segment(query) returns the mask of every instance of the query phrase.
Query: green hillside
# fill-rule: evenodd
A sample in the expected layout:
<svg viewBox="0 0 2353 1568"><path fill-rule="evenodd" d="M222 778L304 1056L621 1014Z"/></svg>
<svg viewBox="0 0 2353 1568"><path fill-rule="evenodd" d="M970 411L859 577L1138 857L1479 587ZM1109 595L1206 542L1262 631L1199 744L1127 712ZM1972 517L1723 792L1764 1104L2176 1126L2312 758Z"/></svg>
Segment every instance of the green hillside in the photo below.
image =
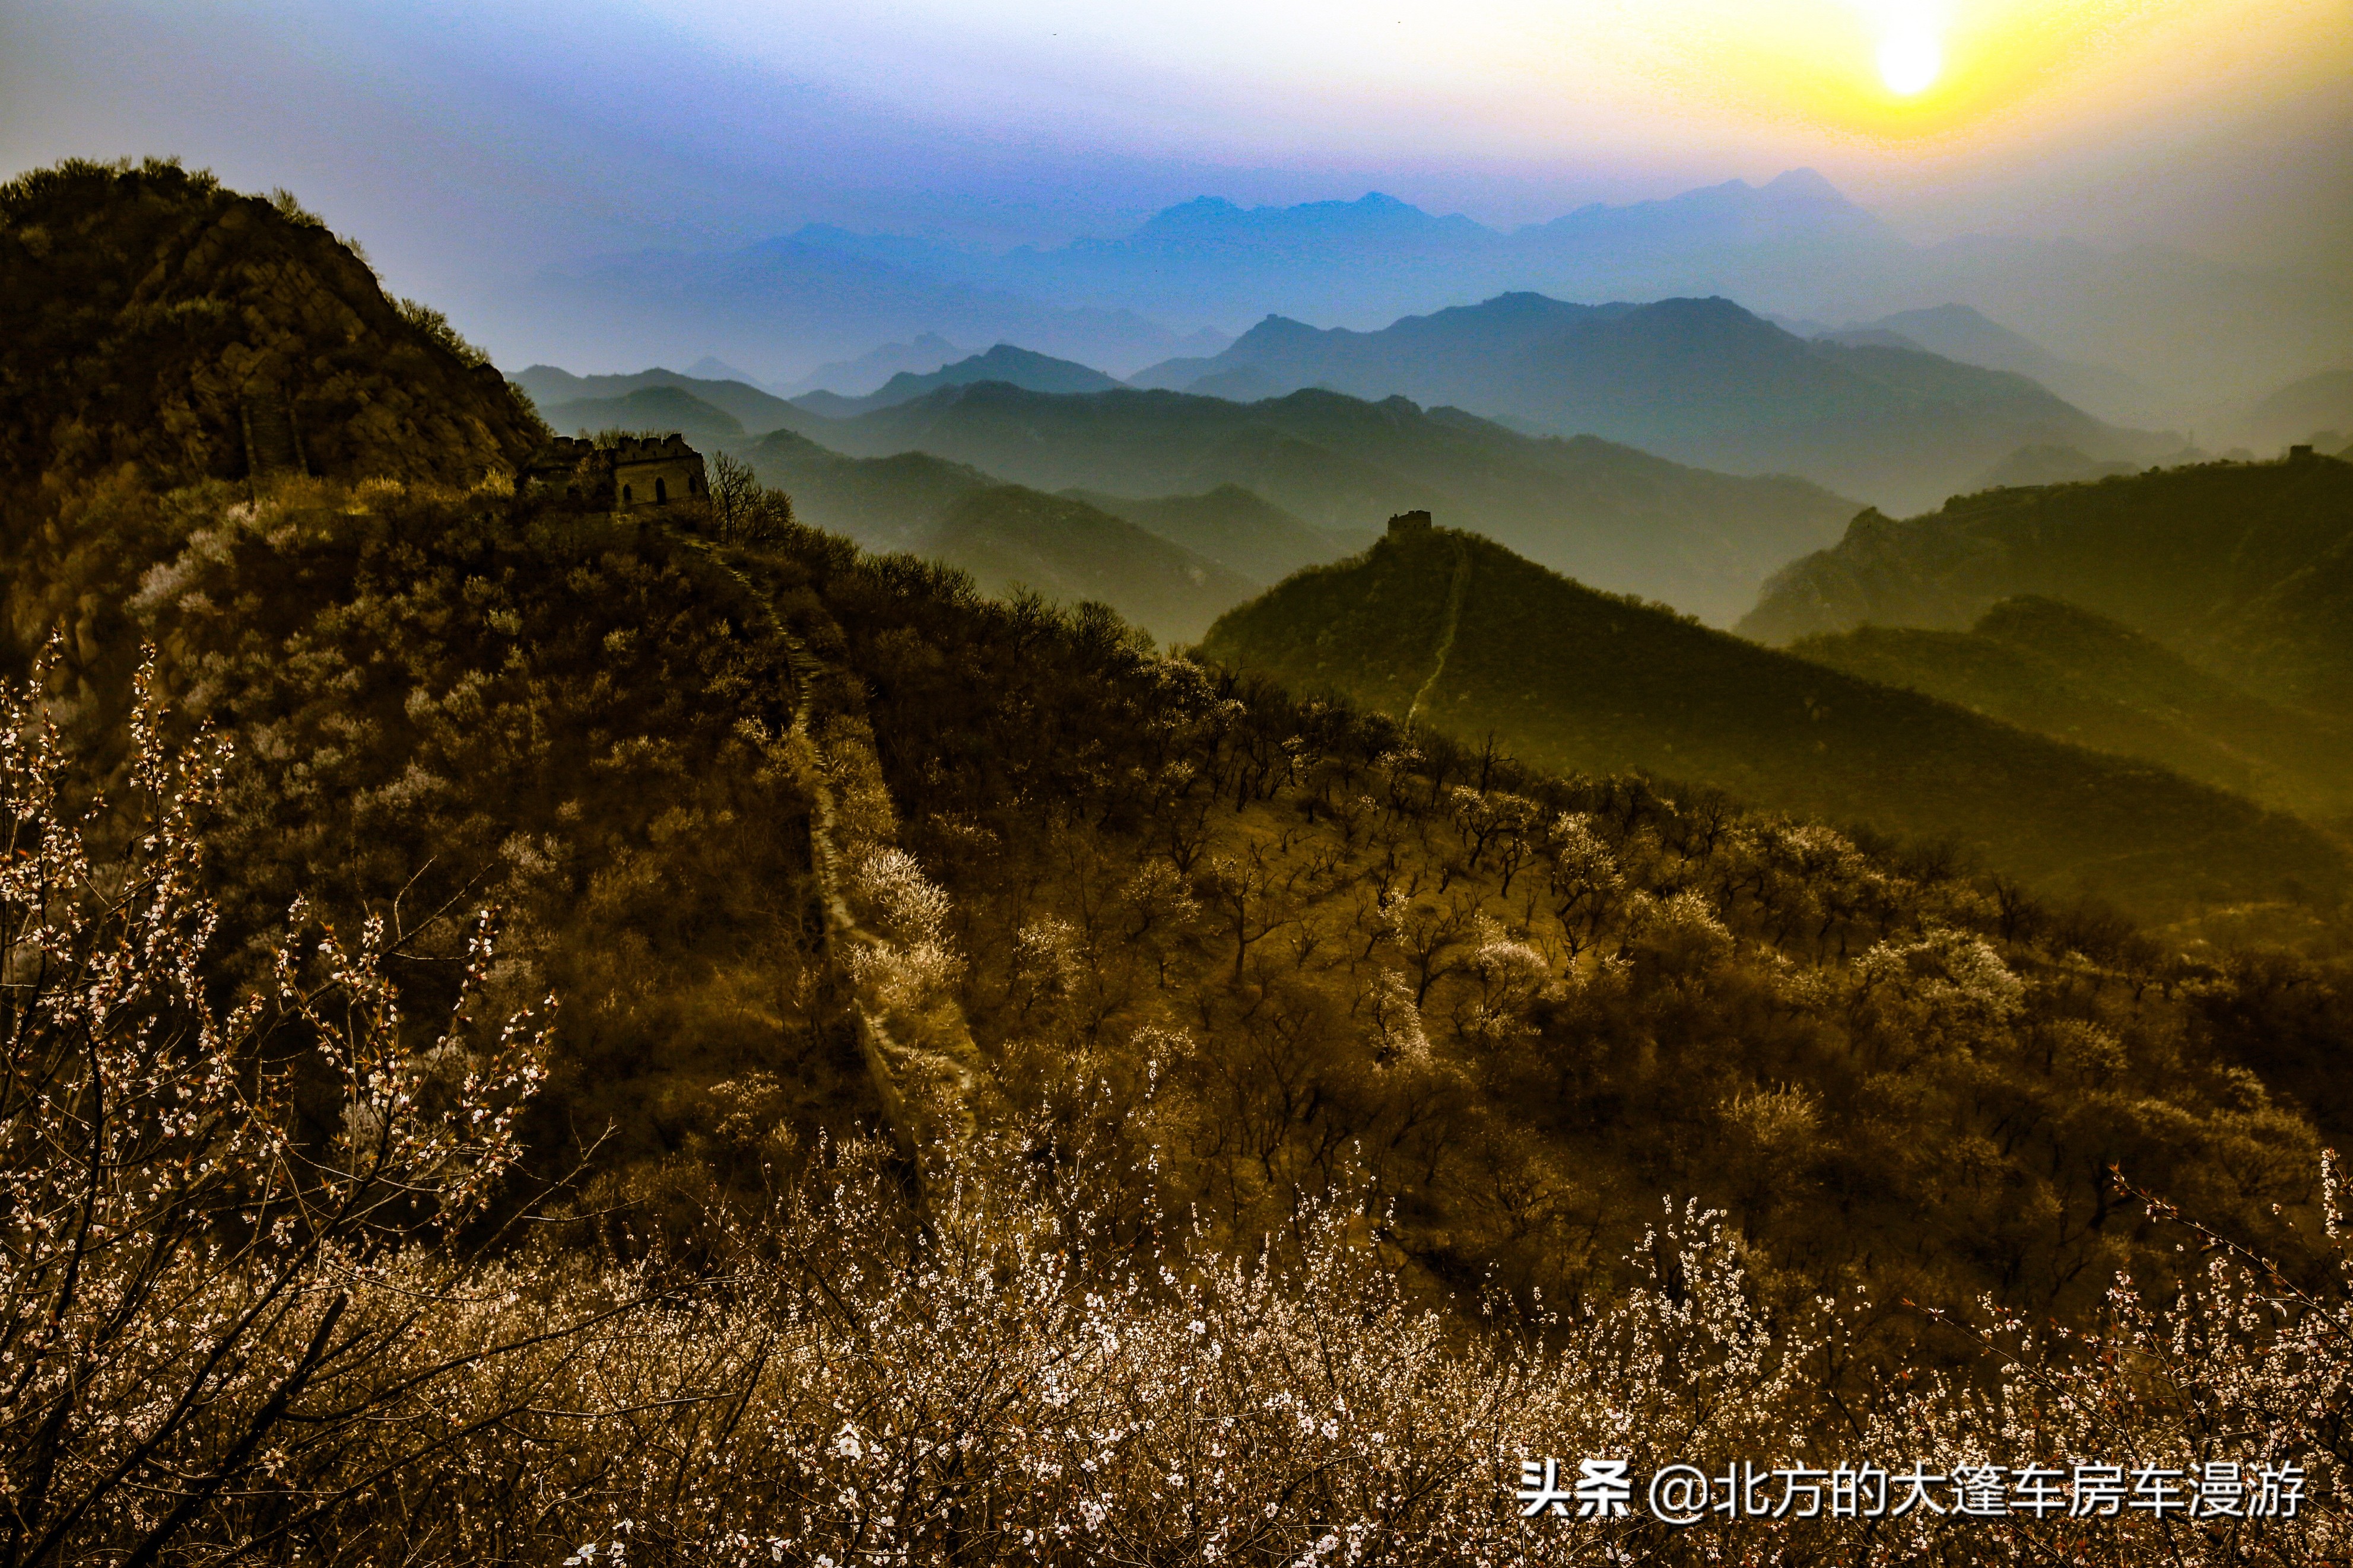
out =
<svg viewBox="0 0 2353 1568"><path fill-rule="evenodd" d="M1799 638L1790 651L1863 679L1927 693L2015 725L2098 751L2144 758L2189 777L2315 817L2333 820L2353 812L2353 730L2268 702L2192 665L2158 642L2115 622L2058 601L2026 597L2000 602L1968 633L1867 626L1848 633Z"/></svg>
<svg viewBox="0 0 2353 1568"><path fill-rule="evenodd" d="M2162 769L2063 745L1934 700L1862 679L1709 630L1661 610L1591 591L1467 532L1435 530L1392 532L1362 560L1309 571L1221 619L1202 644L1204 654L1306 690L1325 689L1472 742L1484 738L1541 767L1597 773L1635 770L1723 789L1762 805L1920 838L1947 840L1996 869L2055 892L2090 891L2154 914L2180 913L2200 903L2340 898L2348 886L2345 856L2314 829Z"/></svg>
<svg viewBox="0 0 2353 1568"><path fill-rule="evenodd" d="M1023 588L1066 605L1099 601L1165 641L1195 642L1220 613L1260 591L1257 584L1121 519L1078 500L1006 485L976 491L953 503L923 546L923 554L971 573L982 592L1003 597Z"/></svg>
<svg viewBox="0 0 2353 1568"><path fill-rule="evenodd" d="M1239 486L1223 485L1202 494L1136 499L1083 490L1064 492L1264 584L1277 582L1301 567L1324 563L1366 546L1375 535L1369 531L1315 528Z"/></svg>
<svg viewBox="0 0 2353 1568"><path fill-rule="evenodd" d="M2031 595L2074 603L2155 638L2200 665L2273 700L2353 719L2353 465L2319 456L2303 462L2215 463L2042 489L2000 490L1950 500L1937 511L1901 521L1867 512L1836 546L1796 562L1777 575L1738 629L1768 643L1868 625L1966 630L2000 599Z"/></svg>
<svg viewBox="0 0 2353 1568"><path fill-rule="evenodd" d="M1816 486L1788 478L1740 478L1689 468L1599 439L1531 437L1451 408L1425 409L1399 397L1375 404L1317 389L1251 405L1155 390L1059 396L990 384L954 389L803 432L848 455L881 456L916 449L1038 489L1131 496L1190 495L1237 485L1315 528L1361 530L1400 510L1428 509L1582 579L1664 600L1720 624L1730 624L1775 566L1833 539L1856 508Z"/></svg>

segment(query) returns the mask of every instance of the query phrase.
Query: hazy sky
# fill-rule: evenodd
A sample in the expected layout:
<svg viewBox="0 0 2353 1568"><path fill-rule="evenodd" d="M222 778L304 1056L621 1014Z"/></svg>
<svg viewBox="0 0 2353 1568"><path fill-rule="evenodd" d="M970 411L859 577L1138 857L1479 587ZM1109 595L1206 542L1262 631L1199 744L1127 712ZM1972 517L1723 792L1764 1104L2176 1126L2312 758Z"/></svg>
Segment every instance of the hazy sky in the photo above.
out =
<svg viewBox="0 0 2353 1568"><path fill-rule="evenodd" d="M0 9L0 168L11 173L63 156L175 153L246 189L286 185L367 247L394 286L462 307L482 279L597 249L736 242L818 220L1002 245L1118 232L1162 205L1208 193L1252 203L1356 196L1370 188L1502 226L1549 217L1588 200L1630 200L1810 164L1916 238L1989 229L2167 245L2314 275L2353 275L2353 0L2095 0L2072 5L2005 0L522 0L519 2L8 0Z"/></svg>

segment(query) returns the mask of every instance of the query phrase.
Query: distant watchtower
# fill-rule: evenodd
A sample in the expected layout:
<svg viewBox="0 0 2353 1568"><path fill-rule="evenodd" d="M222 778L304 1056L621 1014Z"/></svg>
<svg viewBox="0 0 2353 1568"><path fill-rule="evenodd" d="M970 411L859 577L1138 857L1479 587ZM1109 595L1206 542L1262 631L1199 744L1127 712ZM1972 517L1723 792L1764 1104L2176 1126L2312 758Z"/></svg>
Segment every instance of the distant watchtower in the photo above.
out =
<svg viewBox="0 0 2353 1568"><path fill-rule="evenodd" d="M658 438L621 437L607 447L586 439L559 437L527 464L524 478L531 486L563 491L596 509L623 511L707 498L707 480L703 458L675 433Z"/></svg>
<svg viewBox="0 0 2353 1568"><path fill-rule="evenodd" d="M1429 531L1433 527L1432 514L1427 510L1412 510L1391 516L1388 521L1387 532L1392 536Z"/></svg>
<svg viewBox="0 0 2353 1568"><path fill-rule="evenodd" d="M2295 444L2287 447L2287 460L2291 462L2300 462L2310 460L2315 455L2315 447L2309 444Z"/></svg>

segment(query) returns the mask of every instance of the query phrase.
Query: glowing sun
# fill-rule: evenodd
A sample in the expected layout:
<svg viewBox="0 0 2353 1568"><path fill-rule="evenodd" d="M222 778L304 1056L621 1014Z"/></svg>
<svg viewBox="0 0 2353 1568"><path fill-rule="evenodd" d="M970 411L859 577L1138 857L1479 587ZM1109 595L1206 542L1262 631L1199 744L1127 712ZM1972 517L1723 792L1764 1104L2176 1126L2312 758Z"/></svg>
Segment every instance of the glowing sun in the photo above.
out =
<svg viewBox="0 0 2353 1568"><path fill-rule="evenodd" d="M1878 70L1886 88L1898 97L1910 98L1924 92L1937 80L1944 65L1941 28L1928 6L1906 5L1890 8L1894 14L1887 16L1877 56Z"/></svg>

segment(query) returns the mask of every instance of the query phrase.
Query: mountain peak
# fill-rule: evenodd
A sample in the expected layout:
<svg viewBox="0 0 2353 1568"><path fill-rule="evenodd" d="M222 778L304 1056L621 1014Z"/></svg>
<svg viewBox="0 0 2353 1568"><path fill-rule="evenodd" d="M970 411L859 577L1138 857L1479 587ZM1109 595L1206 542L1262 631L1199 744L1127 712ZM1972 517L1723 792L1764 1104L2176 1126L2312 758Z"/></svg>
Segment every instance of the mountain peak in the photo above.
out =
<svg viewBox="0 0 2353 1568"><path fill-rule="evenodd" d="M1781 196L1824 200L1847 205L1846 196L1823 175L1810 166L1785 172L1759 188L1762 193Z"/></svg>

